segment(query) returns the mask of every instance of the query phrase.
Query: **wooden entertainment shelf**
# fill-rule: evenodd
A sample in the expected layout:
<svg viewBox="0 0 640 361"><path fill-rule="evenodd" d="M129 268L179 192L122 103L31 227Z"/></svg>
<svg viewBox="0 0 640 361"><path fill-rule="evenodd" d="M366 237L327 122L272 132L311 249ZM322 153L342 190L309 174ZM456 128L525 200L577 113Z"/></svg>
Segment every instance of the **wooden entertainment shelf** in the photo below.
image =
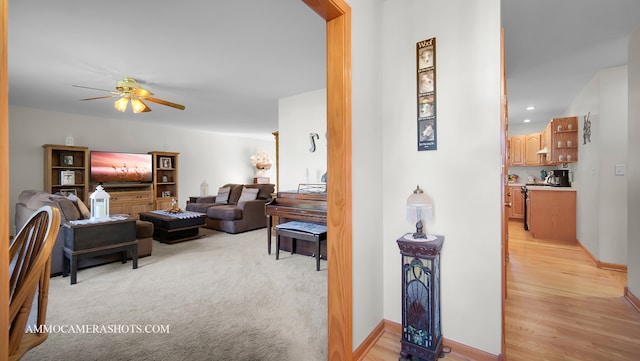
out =
<svg viewBox="0 0 640 361"><path fill-rule="evenodd" d="M104 188L110 195L110 214L129 214L138 219L139 213L159 209L167 209L171 207L172 199L178 200L178 152L151 151L153 166L153 179L151 183L144 183L102 184ZM86 205L90 206L89 197L97 185L89 182L90 164L90 151L88 147L44 144L44 191L51 193L75 193Z"/></svg>
<svg viewBox="0 0 640 361"><path fill-rule="evenodd" d="M89 159L88 147L43 144L44 152L44 191L51 193L63 192L64 193L75 193L82 200L86 203L88 199ZM70 176L64 177L65 174Z"/></svg>
<svg viewBox="0 0 640 361"><path fill-rule="evenodd" d="M146 212L154 209L153 195L152 188L152 184L146 183L147 184L103 185L103 188L111 195L110 202L110 214L128 214L135 218L139 218L139 213ZM91 187L95 190L95 185Z"/></svg>
<svg viewBox="0 0 640 361"><path fill-rule="evenodd" d="M173 199L178 200L178 157L179 153L159 151L148 152L153 156L153 194L155 201L155 209L167 209L171 208Z"/></svg>

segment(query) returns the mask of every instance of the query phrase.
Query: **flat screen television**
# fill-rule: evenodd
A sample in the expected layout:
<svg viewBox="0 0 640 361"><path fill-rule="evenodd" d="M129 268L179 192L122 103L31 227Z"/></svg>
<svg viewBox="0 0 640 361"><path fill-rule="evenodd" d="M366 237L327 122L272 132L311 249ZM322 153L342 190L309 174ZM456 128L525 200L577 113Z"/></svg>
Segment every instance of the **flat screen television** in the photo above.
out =
<svg viewBox="0 0 640 361"><path fill-rule="evenodd" d="M90 179L91 183L102 183L106 184L123 183L148 183L152 182L152 154L136 153L113 152L99 151L91 151L90 156Z"/></svg>

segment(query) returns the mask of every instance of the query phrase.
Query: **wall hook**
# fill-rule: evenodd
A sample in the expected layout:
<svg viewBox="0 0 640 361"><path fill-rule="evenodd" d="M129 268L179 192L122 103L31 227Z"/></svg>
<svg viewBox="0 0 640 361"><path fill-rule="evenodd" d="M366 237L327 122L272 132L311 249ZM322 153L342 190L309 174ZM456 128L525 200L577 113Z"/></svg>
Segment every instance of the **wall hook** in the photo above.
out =
<svg viewBox="0 0 640 361"><path fill-rule="evenodd" d="M309 150L311 152L315 152L316 150L316 145L315 140L318 139L319 139L319 135L316 133L309 133L310 140L311 146Z"/></svg>

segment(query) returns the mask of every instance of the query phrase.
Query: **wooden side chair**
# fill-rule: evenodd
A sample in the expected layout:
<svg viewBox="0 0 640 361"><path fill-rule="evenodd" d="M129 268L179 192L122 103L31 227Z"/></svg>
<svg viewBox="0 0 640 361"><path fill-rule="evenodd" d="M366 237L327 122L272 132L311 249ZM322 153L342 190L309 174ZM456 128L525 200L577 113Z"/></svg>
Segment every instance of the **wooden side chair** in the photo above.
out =
<svg viewBox="0 0 640 361"><path fill-rule="evenodd" d="M44 325L46 318L52 249L60 227L60 213L58 209L50 206L44 206L34 212L11 243L10 248L9 312L9 361L18 360L29 350L44 342L49 334L41 330L27 333L27 325L36 293L38 294L37 307L37 319L34 328Z"/></svg>

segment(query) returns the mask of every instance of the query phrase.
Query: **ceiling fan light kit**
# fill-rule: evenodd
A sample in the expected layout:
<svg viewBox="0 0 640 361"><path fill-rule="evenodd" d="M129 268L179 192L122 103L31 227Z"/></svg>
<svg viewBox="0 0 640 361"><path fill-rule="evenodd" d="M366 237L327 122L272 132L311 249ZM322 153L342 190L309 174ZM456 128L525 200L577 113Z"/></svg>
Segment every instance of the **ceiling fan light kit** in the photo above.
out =
<svg viewBox="0 0 640 361"><path fill-rule="evenodd" d="M127 77L120 81L117 82L115 91L108 90L75 85L72 86L109 92L113 95L99 97L87 98L80 100L93 100L98 99L119 97L119 99L115 101L114 106L119 112L125 112L130 100L133 113L150 112L151 110L142 100L146 100L163 105L172 107L183 111L186 107L183 105L152 97L153 93L143 88L132 78Z"/></svg>
<svg viewBox="0 0 640 361"><path fill-rule="evenodd" d="M132 109L134 113L146 112L150 112L152 110L141 100L136 98L132 98L131 101Z"/></svg>
<svg viewBox="0 0 640 361"><path fill-rule="evenodd" d="M128 104L128 98L124 97L121 98L115 101L114 106L115 108L121 112L125 112Z"/></svg>

